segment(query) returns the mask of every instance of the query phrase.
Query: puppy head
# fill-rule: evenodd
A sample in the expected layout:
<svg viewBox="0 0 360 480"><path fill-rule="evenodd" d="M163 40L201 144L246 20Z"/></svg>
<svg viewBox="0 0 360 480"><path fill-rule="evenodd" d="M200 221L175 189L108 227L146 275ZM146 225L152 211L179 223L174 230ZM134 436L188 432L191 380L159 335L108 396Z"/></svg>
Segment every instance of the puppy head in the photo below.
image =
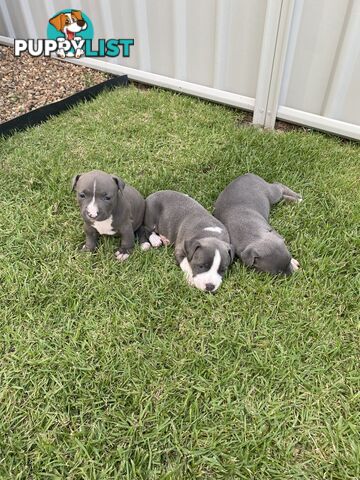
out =
<svg viewBox="0 0 360 480"><path fill-rule="evenodd" d="M215 292L222 283L222 279L228 267L231 263L234 257L234 250L232 246L226 242L213 237L185 241L184 248L188 265L188 273L192 284L201 290L208 292Z"/></svg>
<svg viewBox="0 0 360 480"><path fill-rule="evenodd" d="M82 16L81 11L76 10L72 10L71 13L61 13L54 17L49 20L50 24L54 26L57 30L62 32L71 39L74 37L74 33L76 33L87 28L87 25Z"/></svg>
<svg viewBox="0 0 360 480"><path fill-rule="evenodd" d="M71 14L67 14L68 18L68 23L64 25L66 26L68 31L67 33L72 32L74 33L79 32L86 29L87 28L87 24L83 18L82 15L81 11L77 10L73 10L72 9Z"/></svg>
<svg viewBox="0 0 360 480"><path fill-rule="evenodd" d="M122 179L104 172L95 170L87 173L77 175L73 178L72 185L72 189L76 191L77 195L77 199L83 219L87 222L102 221L110 217L114 208L117 204L119 195L123 191L125 184Z"/></svg>
<svg viewBox="0 0 360 480"><path fill-rule="evenodd" d="M266 272L274 275L279 274L289 275L299 268L295 264L285 244L284 239L275 232L272 231L266 238L252 243L241 253L241 259L245 265L252 267L261 272Z"/></svg>

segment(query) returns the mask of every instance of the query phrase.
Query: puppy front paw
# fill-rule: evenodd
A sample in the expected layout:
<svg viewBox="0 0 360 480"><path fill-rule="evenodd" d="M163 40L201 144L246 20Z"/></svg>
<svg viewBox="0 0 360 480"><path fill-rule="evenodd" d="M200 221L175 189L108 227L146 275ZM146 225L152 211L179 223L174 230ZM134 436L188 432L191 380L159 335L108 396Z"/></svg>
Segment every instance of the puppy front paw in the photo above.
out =
<svg viewBox="0 0 360 480"><path fill-rule="evenodd" d="M83 252L94 252L96 250L96 246L88 245L86 243L84 244L80 247L80 250Z"/></svg>
<svg viewBox="0 0 360 480"><path fill-rule="evenodd" d="M292 270L293 272L297 271L300 267L300 265L298 261L296 259L292 258L290 263L291 263Z"/></svg>
<svg viewBox="0 0 360 480"><path fill-rule="evenodd" d="M130 255L130 252L124 249L120 249L115 252L116 261L117 260L122 262L128 259Z"/></svg>
<svg viewBox="0 0 360 480"><path fill-rule="evenodd" d="M152 247L157 248L161 246L162 246L163 243L162 242L161 237L154 232L150 235L149 240L149 241Z"/></svg>
<svg viewBox="0 0 360 480"><path fill-rule="evenodd" d="M150 249L151 249L151 245L150 242L144 242L142 243L141 243L140 247L142 251L146 251Z"/></svg>

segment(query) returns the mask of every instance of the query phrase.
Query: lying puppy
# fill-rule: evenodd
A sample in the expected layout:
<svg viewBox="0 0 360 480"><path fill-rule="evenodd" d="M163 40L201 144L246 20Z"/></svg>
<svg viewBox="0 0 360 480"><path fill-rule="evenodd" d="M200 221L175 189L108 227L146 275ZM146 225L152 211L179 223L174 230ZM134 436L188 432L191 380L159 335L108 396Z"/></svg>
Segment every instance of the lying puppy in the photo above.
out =
<svg viewBox="0 0 360 480"><path fill-rule="evenodd" d="M206 292L215 292L221 284L223 275L233 259L234 253L229 241L229 236L224 226L217 220L203 207L197 202L185 194L167 190L151 194L146 200L146 208L144 220L145 231L150 242L142 242L142 249L145 250L151 247L158 247L162 245L175 244L175 257L182 270L185 272L188 283Z"/></svg>
<svg viewBox="0 0 360 480"><path fill-rule="evenodd" d="M247 174L237 178L227 186L219 196L215 204L214 216L224 223L228 230L232 244L235 248L236 255L248 266L254 267L255 269L273 274L291 274L299 268L299 263L291 257L282 237L269 225L268 220L271 206L283 199L298 202L302 200L301 196L279 183L269 184L257 175Z"/></svg>
<svg viewBox="0 0 360 480"><path fill-rule="evenodd" d="M73 179L72 187L77 193L77 199L84 222L84 228L86 236L86 241L82 248L85 251L94 251L97 246L99 235L121 235L121 243L114 256L120 261L126 260L134 246L135 237L133 233L141 227L145 209L145 201L136 189L126 184L120 178L101 171L95 170L87 173L76 175Z"/></svg>

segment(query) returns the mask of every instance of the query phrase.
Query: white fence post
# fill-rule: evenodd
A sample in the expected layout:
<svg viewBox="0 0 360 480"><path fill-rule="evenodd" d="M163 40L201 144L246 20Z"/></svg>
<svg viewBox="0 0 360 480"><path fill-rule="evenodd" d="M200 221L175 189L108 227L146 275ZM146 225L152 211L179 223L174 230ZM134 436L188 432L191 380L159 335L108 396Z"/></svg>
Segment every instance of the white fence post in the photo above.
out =
<svg viewBox="0 0 360 480"><path fill-rule="evenodd" d="M287 47L294 5L294 0L268 0L266 13L259 72L257 87L253 120L253 124L268 128L273 128L275 124L285 61Z"/></svg>
<svg viewBox="0 0 360 480"><path fill-rule="evenodd" d="M360 1L355 1L350 4L347 14L347 20L346 29L340 47L338 55L338 59L332 79L329 83L329 87L323 107L323 115L326 117L337 118L341 116L345 96L354 73L356 63L359 59L360 49L359 35L360 29Z"/></svg>

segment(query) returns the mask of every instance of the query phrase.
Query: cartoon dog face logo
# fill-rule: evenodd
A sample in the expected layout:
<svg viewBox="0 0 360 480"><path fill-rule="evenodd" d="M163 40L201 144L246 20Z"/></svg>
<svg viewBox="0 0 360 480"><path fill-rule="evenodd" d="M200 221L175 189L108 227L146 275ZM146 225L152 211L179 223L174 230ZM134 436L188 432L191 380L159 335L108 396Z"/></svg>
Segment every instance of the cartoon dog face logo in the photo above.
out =
<svg viewBox="0 0 360 480"><path fill-rule="evenodd" d="M86 29L88 25L82 16L82 12L78 10L72 10L68 13L61 13L50 19L49 22L52 25L60 32L64 34L66 40L70 41L75 40L82 40L81 37L75 36L79 32ZM65 58L65 56L72 57L80 58L84 53L83 49L76 48L75 53L69 50L65 53L64 49L60 49L56 52L61 58Z"/></svg>

